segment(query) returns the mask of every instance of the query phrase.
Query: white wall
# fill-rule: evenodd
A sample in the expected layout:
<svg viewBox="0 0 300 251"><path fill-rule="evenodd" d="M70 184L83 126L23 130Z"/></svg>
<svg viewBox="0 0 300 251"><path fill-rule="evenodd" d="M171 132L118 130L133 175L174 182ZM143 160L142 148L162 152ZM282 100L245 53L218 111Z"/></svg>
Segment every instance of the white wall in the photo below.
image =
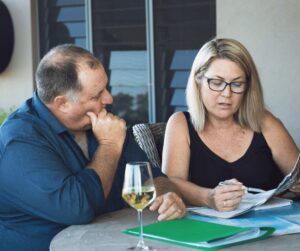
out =
<svg viewBox="0 0 300 251"><path fill-rule="evenodd" d="M0 74L0 109L7 110L16 107L26 99L32 95L33 89L33 59L32 45L31 4L31 0L3 0L3 1L9 10L13 20L15 41L13 54L10 63L4 72Z"/></svg>
<svg viewBox="0 0 300 251"><path fill-rule="evenodd" d="M264 92L265 102L267 106L285 125L291 134L299 148L300 145L300 47L299 43L300 39L300 0L217 0L217 36L237 39L245 45L252 55L257 66L261 79Z"/></svg>

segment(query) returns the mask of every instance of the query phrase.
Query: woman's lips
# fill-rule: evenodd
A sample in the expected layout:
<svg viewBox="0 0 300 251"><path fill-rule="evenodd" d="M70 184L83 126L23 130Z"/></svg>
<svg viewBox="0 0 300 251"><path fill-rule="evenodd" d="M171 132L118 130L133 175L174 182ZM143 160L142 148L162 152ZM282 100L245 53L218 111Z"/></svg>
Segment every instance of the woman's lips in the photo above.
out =
<svg viewBox="0 0 300 251"><path fill-rule="evenodd" d="M227 108L231 106L231 104L229 103L218 103L218 106L225 108Z"/></svg>

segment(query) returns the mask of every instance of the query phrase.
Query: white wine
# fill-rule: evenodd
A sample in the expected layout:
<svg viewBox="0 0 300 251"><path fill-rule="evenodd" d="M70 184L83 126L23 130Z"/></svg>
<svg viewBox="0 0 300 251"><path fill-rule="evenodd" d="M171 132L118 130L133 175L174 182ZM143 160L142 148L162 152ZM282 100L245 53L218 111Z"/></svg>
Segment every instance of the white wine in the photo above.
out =
<svg viewBox="0 0 300 251"><path fill-rule="evenodd" d="M156 195L156 192L154 186L148 187L150 186L145 186L147 187L142 187L141 192L138 191L141 189L137 189L133 187L128 187L130 188L123 189L122 194L123 199L132 207L138 210L144 209L147 206L153 201Z"/></svg>

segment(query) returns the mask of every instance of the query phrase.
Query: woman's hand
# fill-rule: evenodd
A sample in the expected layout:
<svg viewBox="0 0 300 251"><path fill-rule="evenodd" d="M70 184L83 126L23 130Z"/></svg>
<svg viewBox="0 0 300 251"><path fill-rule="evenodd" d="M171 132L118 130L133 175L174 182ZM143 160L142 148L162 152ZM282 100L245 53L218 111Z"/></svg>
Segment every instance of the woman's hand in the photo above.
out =
<svg viewBox="0 0 300 251"><path fill-rule="evenodd" d="M290 189L290 192L294 193L297 197L300 197L300 178L295 185Z"/></svg>
<svg viewBox="0 0 300 251"><path fill-rule="evenodd" d="M213 189L211 191L209 195L209 207L216 209L218 211L231 211L237 208L239 205L243 196L246 192L246 188L244 187L242 183L235 179L231 179L223 182Z"/></svg>

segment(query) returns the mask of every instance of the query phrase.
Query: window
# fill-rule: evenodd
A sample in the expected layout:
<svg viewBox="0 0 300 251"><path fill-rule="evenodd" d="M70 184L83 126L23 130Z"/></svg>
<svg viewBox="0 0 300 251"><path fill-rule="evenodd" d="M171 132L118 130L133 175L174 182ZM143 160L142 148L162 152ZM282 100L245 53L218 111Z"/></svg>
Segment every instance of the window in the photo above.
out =
<svg viewBox="0 0 300 251"><path fill-rule="evenodd" d="M82 47L87 48L86 29L85 4L85 0L38 0L39 18L40 50L41 57L47 53L51 48L59 44L68 43L72 43Z"/></svg>
<svg viewBox="0 0 300 251"><path fill-rule="evenodd" d="M215 36L216 32L215 17L215 1L209 0L154 0L154 18L155 60L156 114L156 121L166 121L173 112L177 111L186 110L185 93L185 88L192 63L197 52L204 43Z"/></svg>
<svg viewBox="0 0 300 251"><path fill-rule="evenodd" d="M110 80L109 84L111 92L114 98L114 103L109 110L122 117L131 125L142 122L166 121L173 112L186 109L185 96L185 89L190 69L195 55L201 46L208 40L214 37L216 33L215 22L216 15L215 0L133 0L127 1L114 0L39 0L40 39L41 55L45 54L51 47L61 43L73 43L91 50L103 63ZM149 62L149 55L153 55L153 68ZM92 37L85 35L90 27ZM87 28L87 20L91 20L91 26ZM88 45L93 45L90 49Z"/></svg>
<svg viewBox="0 0 300 251"><path fill-rule="evenodd" d="M104 65L110 81L109 86L114 99L114 102L110 110L115 114L117 114L126 120L129 124L133 124L148 121L148 114L147 61L145 21L145 2L140 0L121 1L119 0L96 0L92 2L92 22L93 44L93 50L95 55L100 58Z"/></svg>

